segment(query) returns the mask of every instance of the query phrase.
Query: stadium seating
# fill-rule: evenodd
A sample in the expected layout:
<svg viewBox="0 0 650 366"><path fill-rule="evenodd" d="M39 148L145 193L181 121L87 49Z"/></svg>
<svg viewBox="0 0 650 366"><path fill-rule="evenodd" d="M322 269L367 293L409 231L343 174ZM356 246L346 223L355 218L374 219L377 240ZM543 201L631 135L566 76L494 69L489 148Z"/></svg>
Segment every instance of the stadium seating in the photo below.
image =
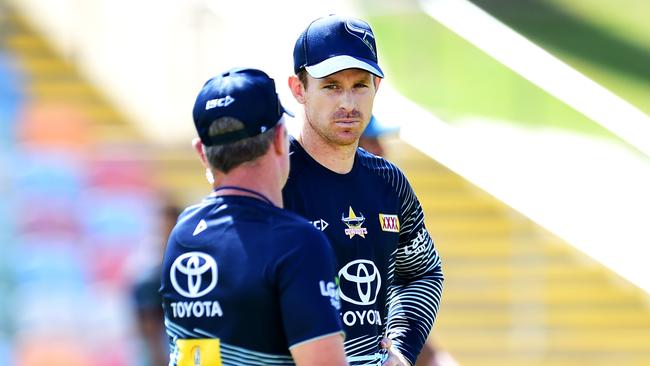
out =
<svg viewBox="0 0 650 366"><path fill-rule="evenodd" d="M0 347L0 365L129 365L132 328L128 294L129 279L125 274L125 266L132 250L155 233L154 217L157 213L155 189L150 182L148 162L137 159L127 145L133 135L132 130L92 87L81 79L72 66L56 56L44 41L30 30L20 17L1 1L2 13L0 17L0 138L2 149L0 181L0 253Z"/></svg>
<svg viewBox="0 0 650 366"><path fill-rule="evenodd" d="M427 216L426 224L442 256L446 280L440 312L434 332L434 340L448 350L464 365L645 365L650 364L650 312L648 295L531 221L431 159L400 141L391 141L388 150L394 160L404 169L420 199Z"/></svg>
<svg viewBox="0 0 650 366"><path fill-rule="evenodd" d="M13 116L0 124L1 157L0 170L0 281L0 365L128 365L141 351L133 348L132 321L126 291L125 261L138 242L153 234L158 183L178 202L193 203L209 190L201 166L190 147L148 147L146 141L85 81L13 12L6 13L0 36L0 92L7 94L3 75L15 76L3 69L2 59L14 58L23 76L12 78L13 97L23 92L30 103L20 104L20 97L0 99L0 116ZM650 311L647 295L526 218L457 175L396 139L388 144L388 157L405 170L427 214L427 226L442 256L446 278L444 295L433 339L465 365L492 366L547 365L650 365ZM47 199L53 200L46 209L40 202ZM10 121L20 118L19 129Z"/></svg>

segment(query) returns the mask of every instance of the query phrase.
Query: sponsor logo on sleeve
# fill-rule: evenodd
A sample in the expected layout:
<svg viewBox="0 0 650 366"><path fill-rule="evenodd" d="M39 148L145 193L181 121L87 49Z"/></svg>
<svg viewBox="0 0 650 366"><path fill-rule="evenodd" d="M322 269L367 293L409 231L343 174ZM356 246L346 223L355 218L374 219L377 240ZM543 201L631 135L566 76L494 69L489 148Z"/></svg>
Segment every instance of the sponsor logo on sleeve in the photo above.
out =
<svg viewBox="0 0 650 366"><path fill-rule="evenodd" d="M384 214L380 213L379 216L379 220L382 231L399 233L400 227L399 219L397 215Z"/></svg>
<svg viewBox="0 0 650 366"><path fill-rule="evenodd" d="M410 244L405 246L404 249L406 255L409 255L422 252L422 251L426 250L426 246L428 234L427 229L423 227L418 233L416 237L411 240Z"/></svg>
<svg viewBox="0 0 650 366"><path fill-rule="evenodd" d="M319 283L321 295L325 297L329 297L331 305L337 310L340 310L341 307L339 294L338 291L338 278L335 278L336 283L331 281L328 282L324 281L320 281Z"/></svg>

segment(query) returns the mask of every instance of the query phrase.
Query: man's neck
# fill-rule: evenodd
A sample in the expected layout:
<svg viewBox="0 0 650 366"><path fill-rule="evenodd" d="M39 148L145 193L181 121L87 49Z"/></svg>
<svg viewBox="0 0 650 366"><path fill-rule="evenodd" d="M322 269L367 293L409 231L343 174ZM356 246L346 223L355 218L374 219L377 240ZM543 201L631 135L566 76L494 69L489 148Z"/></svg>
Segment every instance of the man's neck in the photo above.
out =
<svg viewBox="0 0 650 366"><path fill-rule="evenodd" d="M213 188L232 186L241 188L255 192L269 199L272 203L278 207L283 207L283 203L281 189L277 182L277 178L271 173L263 169L241 166L234 169L227 174L223 175L219 180L214 183ZM258 195L244 191L225 188L216 192L216 195L239 195L260 198Z"/></svg>
<svg viewBox="0 0 650 366"><path fill-rule="evenodd" d="M303 126L298 139L301 145L310 156L320 164L332 171L341 174L349 173L353 169L354 160L358 143L356 144L343 146L334 144L327 141L317 134L313 129Z"/></svg>

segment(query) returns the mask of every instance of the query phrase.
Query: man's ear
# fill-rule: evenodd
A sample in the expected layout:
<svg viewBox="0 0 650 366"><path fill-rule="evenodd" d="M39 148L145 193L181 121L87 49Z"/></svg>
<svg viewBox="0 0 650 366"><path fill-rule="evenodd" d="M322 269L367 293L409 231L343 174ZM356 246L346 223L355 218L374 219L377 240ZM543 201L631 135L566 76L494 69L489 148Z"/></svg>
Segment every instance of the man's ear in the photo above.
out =
<svg viewBox="0 0 650 366"><path fill-rule="evenodd" d="M383 79L377 76L374 76L375 93L376 93L382 80Z"/></svg>
<svg viewBox="0 0 650 366"><path fill-rule="evenodd" d="M274 152L278 155L283 155L288 153L287 149L288 145L286 141L288 134L287 128L284 123L282 123L277 125L275 129L274 134L273 144Z"/></svg>
<svg viewBox="0 0 650 366"><path fill-rule="evenodd" d="M203 148L203 144L201 143L200 138L197 137L192 140L192 145L198 154L203 165L206 169L210 168Z"/></svg>
<svg viewBox="0 0 650 366"><path fill-rule="evenodd" d="M288 85L293 95L297 102L301 104L305 104L305 90L304 86L298 77L294 75L288 77Z"/></svg>

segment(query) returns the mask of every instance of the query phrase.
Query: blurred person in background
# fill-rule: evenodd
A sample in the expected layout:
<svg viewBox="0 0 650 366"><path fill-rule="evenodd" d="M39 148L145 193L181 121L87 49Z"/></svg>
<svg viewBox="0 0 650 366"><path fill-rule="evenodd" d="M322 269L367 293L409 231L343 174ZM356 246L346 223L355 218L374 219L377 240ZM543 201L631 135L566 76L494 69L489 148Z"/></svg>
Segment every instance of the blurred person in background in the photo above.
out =
<svg viewBox="0 0 650 366"><path fill-rule="evenodd" d="M440 259L424 224L423 211L408 181L397 167L385 160L358 148L359 140L371 117L374 98L383 74L377 63L375 39L370 26L362 20L332 15L314 20L297 39L294 49L294 76L289 77L289 86L294 97L304 108L302 129L297 139L291 141L291 173L283 192L286 207L304 216L328 236L338 259L342 318L347 336L345 344L348 360L351 365L381 364L386 366L413 365L431 329L439 307L443 278Z"/></svg>
<svg viewBox="0 0 650 366"><path fill-rule="evenodd" d="M373 115L361 136L359 140L359 147L364 149L368 152L376 156L385 157L386 152L380 139L386 134L394 130L392 129L386 128L380 125L375 116Z"/></svg>
<svg viewBox="0 0 650 366"><path fill-rule="evenodd" d="M162 298L159 292L161 281L162 259L169 234L174 226L181 211L180 207L168 200L166 205L162 207L160 215L161 235L155 238L157 247L155 251L148 255L153 255L153 265L149 265L149 269L138 268L138 272L142 271L143 275L135 279L131 292L134 305L137 329L146 350L144 354L146 359L142 361L144 365L152 366L167 364L169 354L164 324L164 318L162 306Z"/></svg>
<svg viewBox="0 0 650 366"><path fill-rule="evenodd" d="M232 69L207 81L196 99L193 115L199 138L192 143L212 177L213 191L203 202L188 208L182 213L170 236L164 257L161 288L166 328L170 338L170 365L238 365L287 364L308 365L347 365L343 345L342 328L338 312L340 305L335 277L335 262L331 248L324 235L304 219L282 208L283 204L281 191L289 172L289 152L288 133L283 121L284 110L277 95L274 81L263 72L255 69Z"/></svg>

